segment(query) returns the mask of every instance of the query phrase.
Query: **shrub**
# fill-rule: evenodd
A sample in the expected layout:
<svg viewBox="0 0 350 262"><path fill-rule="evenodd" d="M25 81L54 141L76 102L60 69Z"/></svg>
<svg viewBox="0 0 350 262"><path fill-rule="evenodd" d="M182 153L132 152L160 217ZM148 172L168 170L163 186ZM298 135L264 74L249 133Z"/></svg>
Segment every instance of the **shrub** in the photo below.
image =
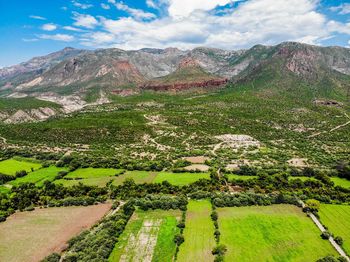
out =
<svg viewBox="0 0 350 262"><path fill-rule="evenodd" d="M41 262L59 262L61 258L61 256L57 253L53 253L51 254L42 260Z"/></svg>
<svg viewBox="0 0 350 262"><path fill-rule="evenodd" d="M174 238L174 242L175 242L177 246L179 246L185 241L183 235L179 234L176 234Z"/></svg>
<svg viewBox="0 0 350 262"><path fill-rule="evenodd" d="M344 241L343 241L342 237L338 236L337 235L334 239L334 240L338 245L342 246Z"/></svg>
<svg viewBox="0 0 350 262"><path fill-rule="evenodd" d="M15 174L16 178L23 177L27 175L27 172L24 170L20 170L22 171L17 171Z"/></svg>
<svg viewBox="0 0 350 262"><path fill-rule="evenodd" d="M321 234L321 238L325 240L327 240L331 237L331 233L330 232L326 230L327 231L323 231Z"/></svg>
<svg viewBox="0 0 350 262"><path fill-rule="evenodd" d="M226 253L227 249L227 247L225 245L221 244L219 245L217 245L212 251L212 253L213 255L222 256Z"/></svg>

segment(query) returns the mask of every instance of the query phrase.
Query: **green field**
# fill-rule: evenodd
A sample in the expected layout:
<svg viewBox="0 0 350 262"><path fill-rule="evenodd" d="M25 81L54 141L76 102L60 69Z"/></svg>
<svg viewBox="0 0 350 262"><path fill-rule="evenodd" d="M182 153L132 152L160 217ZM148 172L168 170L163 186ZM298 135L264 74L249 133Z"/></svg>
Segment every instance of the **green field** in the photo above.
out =
<svg viewBox="0 0 350 262"><path fill-rule="evenodd" d="M175 235L179 230L176 226L181 216L181 211L177 210L160 210L146 211L136 210L118 241L109 258L109 262L126 261L142 261L165 262L171 262L175 253L176 246L173 240Z"/></svg>
<svg viewBox="0 0 350 262"><path fill-rule="evenodd" d="M273 205L271 206L235 207L218 209L219 219L219 227L221 234L221 243L226 245L228 250L225 256L225 261L238 261L242 262L247 261L291 261L295 262L314 261L329 254L336 255L336 251L332 247L329 242L321 239L319 230L313 223L298 207L290 205Z"/></svg>
<svg viewBox="0 0 350 262"><path fill-rule="evenodd" d="M333 233L335 237L340 235L344 241L343 247L346 253L350 255L350 206L344 205L321 204L321 207L319 211L320 219L323 224L328 227L331 233Z"/></svg>
<svg viewBox="0 0 350 262"><path fill-rule="evenodd" d="M80 182L86 185L93 185L103 187L107 185L105 184L111 180L113 180L117 179L116 174L118 174L123 170L119 169L99 168L81 168L83 169L78 169L72 172L65 176L65 178L61 179L55 181L55 183L64 185L65 186L70 186L78 184ZM64 179L67 178L69 179Z"/></svg>
<svg viewBox="0 0 350 262"><path fill-rule="evenodd" d="M22 183L34 183L38 186L42 186L45 180L46 181L54 181L55 178L60 171L66 171L69 169L65 168L60 168L53 166L51 166L47 168L42 168L33 172L30 173L26 176L18 178L15 180L9 182L8 184L15 186L16 186Z"/></svg>
<svg viewBox="0 0 350 262"><path fill-rule="evenodd" d="M336 186L340 186L346 188L350 188L350 181L346 179L337 177L331 177L331 181L333 181L335 185Z"/></svg>
<svg viewBox="0 0 350 262"><path fill-rule="evenodd" d="M201 179L210 179L210 174L208 173L175 173L163 172L159 172L155 178L154 183L160 183L164 181L168 181L171 184L180 186L190 184L197 181Z"/></svg>
<svg viewBox="0 0 350 262"><path fill-rule="evenodd" d="M301 176L289 176L288 179L291 180L299 179L304 182L308 180L317 180L313 177Z"/></svg>
<svg viewBox="0 0 350 262"><path fill-rule="evenodd" d="M257 178L257 176L251 176L241 175L231 174L227 174L227 175L229 181L234 179L237 180L247 180Z"/></svg>
<svg viewBox="0 0 350 262"><path fill-rule="evenodd" d="M127 171L123 174L116 176L118 174L123 170L116 169L88 168L83 169L79 169L75 171L68 174L65 178L68 178L72 180L63 179L57 180L54 182L66 186L70 186L78 184L80 182L87 185L94 185L102 187L106 185L106 183L112 180L114 185L120 185L127 179L133 179L137 184L148 183L160 183L166 181L174 185L186 185L197 181L202 178L210 179L209 173L181 173L159 172L137 171Z"/></svg>
<svg viewBox="0 0 350 262"><path fill-rule="evenodd" d="M41 166L41 164L33 162L24 160L9 159L0 162L0 173L11 175L13 175L18 171L20 171L24 170L28 172L29 172L33 169L32 168L35 170L40 168Z"/></svg>
<svg viewBox="0 0 350 262"><path fill-rule="evenodd" d="M185 241L180 247L177 261L181 262L194 261L213 261L214 258L211 252L215 245L214 232L214 226L212 221L210 217L211 211L211 203L207 200L198 201L190 200L188 204L188 207L186 215L186 227L184 231L184 235Z"/></svg>

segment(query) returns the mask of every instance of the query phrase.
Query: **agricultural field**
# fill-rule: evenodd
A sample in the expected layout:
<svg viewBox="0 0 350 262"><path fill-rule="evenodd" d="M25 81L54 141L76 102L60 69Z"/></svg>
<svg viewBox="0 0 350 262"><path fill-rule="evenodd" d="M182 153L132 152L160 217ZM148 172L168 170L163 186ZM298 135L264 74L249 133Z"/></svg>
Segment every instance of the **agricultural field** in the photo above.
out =
<svg viewBox="0 0 350 262"><path fill-rule="evenodd" d="M340 186L346 188L350 188L350 181L346 179L337 177L331 177L331 181L333 181L335 186Z"/></svg>
<svg viewBox="0 0 350 262"><path fill-rule="evenodd" d="M39 261L48 255L53 252L60 252L65 247L68 240L83 230L91 227L109 211L111 206L110 204L102 204L85 207L67 207L53 208L37 209L31 212L22 212L16 213L8 218L6 222L0 223L0 261L13 262L34 262Z"/></svg>
<svg viewBox="0 0 350 262"><path fill-rule="evenodd" d="M172 262L175 254L176 246L173 240L175 235L179 230L176 225L180 221L181 215L181 211L177 210L156 210L148 211L136 210L119 239L109 258L110 262L126 261L165 262Z"/></svg>
<svg viewBox="0 0 350 262"><path fill-rule="evenodd" d="M336 255L335 249L331 246L329 242L321 239L319 230L313 223L298 207L290 205L273 205L271 206L229 207L217 209L219 217L219 229L221 233L221 238L220 243L225 244L228 250L225 256L225 261L291 261L295 262L314 261L329 254Z"/></svg>
<svg viewBox="0 0 350 262"><path fill-rule="evenodd" d="M15 180L8 182L9 185L16 186L22 183L34 183L38 186L42 186L43 185L45 181L54 181L57 174L61 171L66 171L69 169L65 168L60 168L53 166L51 166L47 168L42 168L38 170L34 171L23 177L18 178Z"/></svg>
<svg viewBox="0 0 350 262"><path fill-rule="evenodd" d="M94 185L102 187L106 185L107 182L112 181L112 184L116 185L120 185L127 179L133 179L137 184L148 183L160 183L166 181L174 185L186 185L192 183L201 179L210 179L209 173L180 173L160 172L138 171L127 171L121 175L122 170L112 169L90 168L85 169L79 169L69 174L62 179L56 180L55 183L64 185L65 186L70 186L78 184L80 182L87 185Z"/></svg>
<svg viewBox="0 0 350 262"><path fill-rule="evenodd" d="M250 176L242 175L230 174L226 174L226 177L227 175L229 181L234 179L237 180L248 180L253 179L258 177L256 176Z"/></svg>
<svg viewBox="0 0 350 262"><path fill-rule="evenodd" d="M32 160L20 159L9 159L0 162L0 173L6 174L9 175L14 175L17 171L21 171L24 170L28 172L31 172L33 168L33 170L37 170L37 169L41 168L41 164L34 162L30 161Z"/></svg>
<svg viewBox="0 0 350 262"><path fill-rule="evenodd" d="M325 204L321 204L319 212L321 222L328 228L330 232L334 234L335 237L338 236L342 237L344 241L343 247L346 253L350 255L350 206L346 205Z"/></svg>
<svg viewBox="0 0 350 262"><path fill-rule="evenodd" d="M308 180L315 180L317 179L313 177L301 176L289 176L288 179L291 180L299 179L304 182Z"/></svg>
<svg viewBox="0 0 350 262"><path fill-rule="evenodd" d="M214 232L214 227L213 222L210 217L211 211L211 203L207 200L196 201L194 200L190 200L187 207L186 218L186 226L184 230L184 235L185 241L180 247L177 261L181 262L194 261L213 261L214 258L211 252L215 245Z"/></svg>
<svg viewBox="0 0 350 262"><path fill-rule="evenodd" d="M208 173L176 173L162 172L158 172L153 182L156 183L160 183L164 181L167 181L171 184L180 186L190 184L197 181L201 179L210 179L210 174Z"/></svg>
<svg viewBox="0 0 350 262"><path fill-rule="evenodd" d="M67 175L62 179L56 180L55 183L64 185L65 186L71 186L79 183L80 182L86 185L93 185L101 187L103 187L107 185L105 184L111 180L115 180L122 170L120 169L98 168L81 168L83 169L78 169L72 172Z"/></svg>

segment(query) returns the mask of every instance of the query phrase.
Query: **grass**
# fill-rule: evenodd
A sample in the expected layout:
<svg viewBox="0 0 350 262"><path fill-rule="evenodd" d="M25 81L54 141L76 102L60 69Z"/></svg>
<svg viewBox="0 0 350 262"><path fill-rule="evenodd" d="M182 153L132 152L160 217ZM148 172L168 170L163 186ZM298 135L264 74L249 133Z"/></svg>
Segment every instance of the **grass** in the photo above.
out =
<svg viewBox="0 0 350 262"><path fill-rule="evenodd" d="M226 245L228 250L225 256L225 261L238 261L242 262L247 261L291 261L295 262L314 261L329 254L336 255L336 251L332 247L329 242L321 239L319 230L313 223L298 207L290 205L274 205L270 206L264 206L221 208L218 209L219 219L219 227L221 234L221 243Z"/></svg>
<svg viewBox="0 0 350 262"><path fill-rule="evenodd" d="M80 182L87 185L94 185L102 187L106 185L106 183L112 180L114 185L120 185L127 179L133 179L137 184L148 183L160 183L166 181L174 185L186 185L197 181L202 178L206 179L210 179L209 173L181 173L159 172L137 171L127 171L123 174L115 176L123 170L117 169L87 168L83 169L79 169L75 171L68 174L65 178L70 178L73 180L61 179L54 182L66 186L70 186L78 184Z"/></svg>
<svg viewBox="0 0 350 262"><path fill-rule="evenodd" d="M331 181L333 181L335 185L336 186L340 186L346 188L350 188L350 182L349 180L337 177L331 177Z"/></svg>
<svg viewBox="0 0 350 262"><path fill-rule="evenodd" d="M214 258L211 252L215 245L214 232L214 226L212 221L210 217L211 211L211 203L207 200L198 201L190 200L187 208L186 219L186 227L184 231L184 235L185 241L180 247L178 255L178 262L187 261L213 261Z"/></svg>
<svg viewBox="0 0 350 262"><path fill-rule="evenodd" d="M288 179L291 180L299 179L304 182L304 181L311 180L315 180L317 179L313 177L301 176L289 176Z"/></svg>
<svg viewBox="0 0 350 262"><path fill-rule="evenodd" d="M33 162L32 162L29 160L23 160L9 159L0 162L0 173L11 175L16 175L14 174L18 171L26 170L25 171L29 172L33 169L35 170L41 168L41 164Z"/></svg>
<svg viewBox="0 0 350 262"><path fill-rule="evenodd" d="M7 186L0 185L0 194L6 194L10 192L10 188L6 187Z"/></svg>
<svg viewBox="0 0 350 262"><path fill-rule="evenodd" d="M4 222L0 224L0 261L13 262L19 261L23 262L36 261L40 261L45 257L53 252L60 252L61 248L65 246L67 241L79 233L82 229L91 227L94 224L110 209L110 204L102 204L85 207L65 207L55 208L37 209L31 212L18 212L12 215Z"/></svg>
<svg viewBox="0 0 350 262"><path fill-rule="evenodd" d="M257 178L257 176L250 176L242 175L230 174L225 175L228 177L228 180L234 180L232 179L239 180L247 180Z"/></svg>
<svg viewBox="0 0 350 262"><path fill-rule="evenodd" d="M43 185L45 181L54 181L55 178L57 174L61 171L67 171L67 169L65 168L60 168L53 166L51 166L47 168L42 168L33 172L29 173L28 175L9 182L8 184L13 185L11 186L16 186L22 183L34 183L38 186L42 186Z"/></svg>
<svg viewBox="0 0 350 262"><path fill-rule="evenodd" d="M173 240L175 235L179 230L176 226L182 213L178 210L156 210L148 211L136 210L118 241L109 258L109 262L114 262L122 260L125 261L143 261L139 259L157 262L171 262L175 253L176 246Z"/></svg>
<svg viewBox="0 0 350 262"><path fill-rule="evenodd" d="M116 174L118 174L122 171L121 169L99 168L81 168L83 169L78 169L72 172L65 176L65 178L68 178L72 180L61 179L55 181L55 183L64 185L65 186L70 186L78 184L80 182L86 185L92 185L96 186L103 187L111 180L113 180L117 179Z"/></svg>
<svg viewBox="0 0 350 262"><path fill-rule="evenodd" d="M183 185L187 185L197 181L201 179L210 179L210 174L208 173L175 173L163 172L159 172L155 178L154 183L160 183L164 181L168 181L171 184L181 186Z"/></svg>
<svg viewBox="0 0 350 262"><path fill-rule="evenodd" d="M343 247L348 255L350 254L350 206L344 205L322 204L321 205L319 212L321 223L327 226L330 231L335 236L341 236L344 241Z"/></svg>

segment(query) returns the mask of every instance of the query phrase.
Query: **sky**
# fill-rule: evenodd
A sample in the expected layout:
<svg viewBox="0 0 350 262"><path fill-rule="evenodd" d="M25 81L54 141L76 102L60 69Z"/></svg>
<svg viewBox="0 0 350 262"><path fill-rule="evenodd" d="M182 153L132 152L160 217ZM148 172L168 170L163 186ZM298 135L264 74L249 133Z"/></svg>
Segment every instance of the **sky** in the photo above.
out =
<svg viewBox="0 0 350 262"><path fill-rule="evenodd" d="M0 68L25 61L35 56L45 55L68 46L76 48L90 49L114 47L129 50L144 48L157 48L176 47L182 49L190 49L200 46L220 48L231 50L249 48L257 44L273 45L285 41L297 41L305 43L325 46L334 45L350 47L350 0L122 0L0 0Z"/></svg>

